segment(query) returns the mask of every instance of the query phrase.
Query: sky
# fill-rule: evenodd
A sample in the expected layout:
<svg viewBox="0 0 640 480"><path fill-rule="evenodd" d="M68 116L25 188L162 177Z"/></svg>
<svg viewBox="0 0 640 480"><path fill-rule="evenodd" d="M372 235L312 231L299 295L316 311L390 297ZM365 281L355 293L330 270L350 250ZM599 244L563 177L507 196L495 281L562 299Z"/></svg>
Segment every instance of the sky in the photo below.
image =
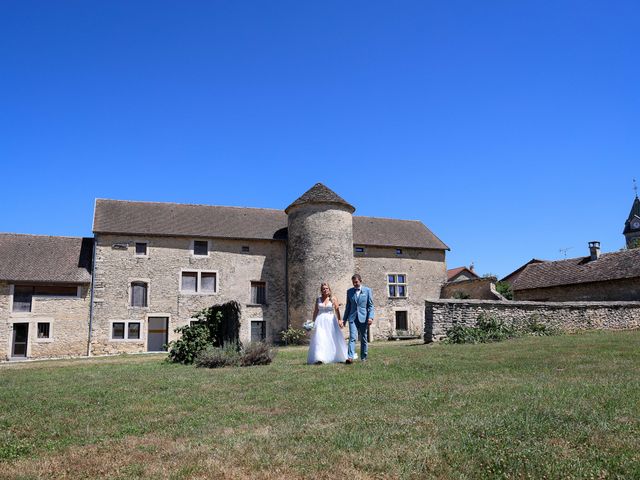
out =
<svg viewBox="0 0 640 480"><path fill-rule="evenodd" d="M330 1L178 1L4 0L0 4L0 203L0 232L77 236L91 236L94 198L189 203L283 209L317 182L322 182L356 207L356 215L420 220L449 246L447 267L474 264L478 273L504 276L532 258L555 259L588 255L587 242L598 239L604 252L624 247L622 230L634 198L633 178L640 178L640 3L636 1L545 0L525 1Z"/></svg>

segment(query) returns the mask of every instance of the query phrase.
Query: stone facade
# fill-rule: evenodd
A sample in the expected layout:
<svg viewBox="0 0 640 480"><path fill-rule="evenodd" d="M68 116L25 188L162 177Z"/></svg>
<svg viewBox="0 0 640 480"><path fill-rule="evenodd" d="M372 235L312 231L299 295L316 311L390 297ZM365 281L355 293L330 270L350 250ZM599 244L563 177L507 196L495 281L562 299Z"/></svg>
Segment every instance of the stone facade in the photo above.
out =
<svg viewBox="0 0 640 480"><path fill-rule="evenodd" d="M444 250L402 249L402 255L396 254L396 249L381 247L364 247L364 252L355 253L355 269L362 277L363 284L371 288L373 293L375 312L375 320L370 330L371 338L376 339L385 339L397 335L396 322L396 311L407 311L408 334L421 335L424 323L424 300L439 298L441 287L446 278L445 255ZM389 286L388 277L390 275L406 275L407 295L403 298L389 296ZM337 292L341 302L346 302L346 291Z"/></svg>
<svg viewBox="0 0 640 480"><path fill-rule="evenodd" d="M425 342L437 341L446 336L446 331L456 324L467 326L474 326L480 314L487 314L509 325L521 325L530 321L536 321L567 332L592 329L623 329L640 328L640 302L543 302L512 301L506 302L482 300L439 300L437 301L427 301L425 305L425 313L424 336Z"/></svg>
<svg viewBox="0 0 640 480"><path fill-rule="evenodd" d="M0 353L0 359L8 359L12 356L14 324L28 324L27 358L41 358L79 356L87 355L88 339L88 324L90 304L90 292L89 285L77 286L80 295L76 297L33 296L31 312L12 312L12 297L13 285L7 282L0 282L0 343L3 347ZM38 338L38 323L49 323L49 338Z"/></svg>
<svg viewBox="0 0 640 480"><path fill-rule="evenodd" d="M495 286L496 277L489 277L487 278L478 278L466 280L458 280L444 284L442 288L440 298L456 298L456 295L462 295L466 298L474 299L497 300L506 300L496 289Z"/></svg>
<svg viewBox="0 0 640 480"><path fill-rule="evenodd" d="M277 341L280 331L286 329L286 290L285 281L286 247L283 241L216 239L209 239L209 254L205 256L193 256L193 237L131 237L111 235L97 235L96 240L94 315L92 329L92 353L100 354L147 351L149 317L167 317L169 322L168 341L176 339L175 328L189 324L194 313L204 308L232 300L238 301L242 306L240 340L247 343L251 338L251 321L264 321L266 340ZM187 293L181 291L181 272L214 272L216 276L216 293ZM132 340L112 338L112 322L140 322L140 338ZM131 307L131 282L144 281L148 286L148 307ZM266 305L251 304L251 281L265 282ZM135 242L147 242L147 256L136 256Z"/></svg>
<svg viewBox="0 0 640 480"><path fill-rule="evenodd" d="M525 290L514 290L514 300L531 301L546 301L555 302L578 301L640 301L640 277L635 278L612 280L604 282L593 282L570 285L564 285L553 287L527 289Z"/></svg>

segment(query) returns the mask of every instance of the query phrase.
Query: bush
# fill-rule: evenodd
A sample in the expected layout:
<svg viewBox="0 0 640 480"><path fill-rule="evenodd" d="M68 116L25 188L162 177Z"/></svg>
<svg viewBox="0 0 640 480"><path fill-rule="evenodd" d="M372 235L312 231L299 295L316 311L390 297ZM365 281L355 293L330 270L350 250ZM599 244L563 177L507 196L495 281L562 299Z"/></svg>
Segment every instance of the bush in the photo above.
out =
<svg viewBox="0 0 640 480"><path fill-rule="evenodd" d="M197 354L195 361L196 367L217 368L232 366L236 366L240 364L240 354L237 343L228 343L221 347L209 346Z"/></svg>
<svg viewBox="0 0 640 480"><path fill-rule="evenodd" d="M513 293L511 289L510 284L507 282L500 281L495 284L496 288L496 291L505 297L506 299L511 300L513 299Z"/></svg>
<svg viewBox="0 0 640 480"><path fill-rule="evenodd" d="M307 338L305 330L290 327L286 330L281 332L281 337L283 342L288 345L302 345L307 342Z"/></svg>
<svg viewBox="0 0 640 480"><path fill-rule="evenodd" d="M538 321L538 316L531 317L528 322L518 328L506 325L492 316L482 313L479 316L474 327L468 327L458 324L454 325L451 329L447 330L446 335L445 343L455 344L474 343L483 343L500 341L520 336L527 335L545 336L559 334L558 330Z"/></svg>
<svg viewBox="0 0 640 480"><path fill-rule="evenodd" d="M243 348L241 348L239 343L228 343L221 347L210 346L200 352L195 359L195 363L196 367L213 368L231 367L240 366L265 365L271 364L277 352L264 342L254 342Z"/></svg>
<svg viewBox="0 0 640 480"><path fill-rule="evenodd" d="M199 352L205 349L211 342L210 332L208 327L204 324L196 324L189 326L178 327L175 332L181 334L180 338L169 343L168 347L169 351L167 360L175 363L192 364Z"/></svg>
<svg viewBox="0 0 640 480"><path fill-rule="evenodd" d="M242 352L240 360L240 366L266 365L271 364L276 354L276 350L272 348L264 342L254 342L246 346Z"/></svg>

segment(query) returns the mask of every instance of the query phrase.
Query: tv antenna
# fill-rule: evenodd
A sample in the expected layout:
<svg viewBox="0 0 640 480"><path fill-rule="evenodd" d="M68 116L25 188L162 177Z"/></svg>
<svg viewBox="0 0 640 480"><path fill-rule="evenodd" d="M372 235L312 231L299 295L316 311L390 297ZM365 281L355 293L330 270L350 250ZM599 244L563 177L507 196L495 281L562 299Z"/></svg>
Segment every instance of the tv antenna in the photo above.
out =
<svg viewBox="0 0 640 480"><path fill-rule="evenodd" d="M638 188L637 183L635 178L634 177L633 182L634 186L633 187L635 193L635 197L638 198Z"/></svg>
<svg viewBox="0 0 640 480"><path fill-rule="evenodd" d="M559 251L564 257L566 260L567 256L567 251L573 248L574 247L567 247L565 248L560 248Z"/></svg>

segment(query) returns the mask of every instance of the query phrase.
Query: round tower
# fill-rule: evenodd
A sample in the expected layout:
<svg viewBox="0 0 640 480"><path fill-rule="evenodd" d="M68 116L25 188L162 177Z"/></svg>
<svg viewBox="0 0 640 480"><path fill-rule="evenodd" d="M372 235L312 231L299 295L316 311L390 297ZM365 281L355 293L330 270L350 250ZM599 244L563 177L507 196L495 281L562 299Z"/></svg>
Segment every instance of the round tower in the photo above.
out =
<svg viewBox="0 0 640 480"><path fill-rule="evenodd" d="M288 279L288 301L289 323L292 327L300 328L306 320L311 320L315 301L318 297L321 283L326 282L330 284L334 296L343 304L346 300L345 295L347 289L352 286L351 277L354 272L353 237L352 214L356 209L323 184L318 183L285 209L288 219L288 246L287 257Z"/></svg>

